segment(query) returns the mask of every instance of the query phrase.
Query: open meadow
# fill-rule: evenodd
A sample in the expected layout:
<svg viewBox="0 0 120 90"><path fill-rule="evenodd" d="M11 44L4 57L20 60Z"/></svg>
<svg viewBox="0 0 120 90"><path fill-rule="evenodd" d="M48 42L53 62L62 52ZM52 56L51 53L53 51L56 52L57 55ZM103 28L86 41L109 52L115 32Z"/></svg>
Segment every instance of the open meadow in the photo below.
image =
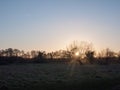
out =
<svg viewBox="0 0 120 90"><path fill-rule="evenodd" d="M71 64L66 64L58 63L60 64L54 63L46 63L38 64L40 63L33 64L27 63L29 64L19 64L1 65L0 68L0 90L64 90L62 89L67 90L120 90L120 65L81 65L75 64L77 65Z"/></svg>

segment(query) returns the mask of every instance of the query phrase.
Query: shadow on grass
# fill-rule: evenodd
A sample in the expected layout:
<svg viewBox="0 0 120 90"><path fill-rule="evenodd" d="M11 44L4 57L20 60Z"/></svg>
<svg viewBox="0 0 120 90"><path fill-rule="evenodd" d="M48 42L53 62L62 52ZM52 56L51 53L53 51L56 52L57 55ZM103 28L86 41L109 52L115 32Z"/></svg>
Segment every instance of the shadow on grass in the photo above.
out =
<svg viewBox="0 0 120 90"><path fill-rule="evenodd" d="M115 78L117 79L105 79L95 80L91 79L82 81L75 81L65 82L59 81L46 83L44 82L45 83L37 82L29 82L29 84L25 84L24 86L20 87L19 86L15 88L16 87L10 87L10 90L118 90L120 89L115 89L113 88L119 85L120 85L120 78Z"/></svg>

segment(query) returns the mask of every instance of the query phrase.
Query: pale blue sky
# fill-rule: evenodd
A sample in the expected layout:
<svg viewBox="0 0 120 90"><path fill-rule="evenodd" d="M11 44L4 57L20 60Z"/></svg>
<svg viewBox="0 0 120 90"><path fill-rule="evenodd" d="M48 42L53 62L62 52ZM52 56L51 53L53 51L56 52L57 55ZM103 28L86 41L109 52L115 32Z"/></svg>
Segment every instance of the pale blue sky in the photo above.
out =
<svg viewBox="0 0 120 90"><path fill-rule="evenodd" d="M73 40L81 41L93 42L95 48L98 49L102 49L108 47L114 50L120 51L120 0L0 0L0 49L10 48L9 47L27 50L32 50L32 49L36 50L55 51L53 50L65 49Z"/></svg>

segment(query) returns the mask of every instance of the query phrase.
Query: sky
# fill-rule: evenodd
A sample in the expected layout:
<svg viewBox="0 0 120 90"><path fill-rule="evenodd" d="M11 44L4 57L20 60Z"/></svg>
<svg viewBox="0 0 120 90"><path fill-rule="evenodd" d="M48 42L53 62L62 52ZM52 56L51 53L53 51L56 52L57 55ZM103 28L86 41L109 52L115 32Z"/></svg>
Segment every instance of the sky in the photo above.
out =
<svg viewBox="0 0 120 90"><path fill-rule="evenodd" d="M95 49L100 50L106 48L111 48L112 50L119 51L120 49L120 0L0 0L0 49L13 48L21 49L27 51L32 50L36 50L53 51L61 49L66 49L66 47L74 41L84 41L88 42L93 43Z"/></svg>

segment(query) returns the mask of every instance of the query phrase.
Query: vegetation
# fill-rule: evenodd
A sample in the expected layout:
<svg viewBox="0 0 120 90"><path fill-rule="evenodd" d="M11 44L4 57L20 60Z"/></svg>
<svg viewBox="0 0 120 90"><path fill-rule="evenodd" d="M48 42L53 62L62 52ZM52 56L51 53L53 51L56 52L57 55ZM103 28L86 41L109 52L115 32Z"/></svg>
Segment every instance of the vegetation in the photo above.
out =
<svg viewBox="0 0 120 90"><path fill-rule="evenodd" d="M10 48L4 50L0 50L0 90L22 90L20 89L27 90L63 90L61 89L68 90L75 90L73 89L80 90L119 90L120 84L120 65L119 67L120 59L120 52L117 53L109 49L110 48L105 49L98 53L94 50L92 44L86 42L76 43L78 42L74 42L68 46L66 50L61 50L53 52L49 52L47 53L44 51L37 51L33 50L30 52L26 52L22 50L21 50ZM6 65L6 64L10 64L11 65Z"/></svg>
<svg viewBox="0 0 120 90"><path fill-rule="evenodd" d="M60 64L53 63L49 63L37 64L39 63L34 64L30 63L32 64L16 64L4 65L0 66L0 90L119 90L120 84L120 66L118 65L80 65L76 64L75 67L72 66L68 64L64 64L60 63Z"/></svg>
<svg viewBox="0 0 120 90"><path fill-rule="evenodd" d="M102 52L96 53L96 52L93 48L92 44L85 42L78 43L74 41L73 43L68 46L66 50L61 50L53 52L46 53L45 51L37 51L33 50L30 52L26 52L22 50L15 49L9 48L4 50L0 50L0 64L18 63L30 63L34 62L38 63L53 62L71 62L73 60L79 62L81 64L111 64L120 63L120 52L117 52L119 53L113 51L108 48L101 51ZM76 54L77 52L77 56Z"/></svg>

